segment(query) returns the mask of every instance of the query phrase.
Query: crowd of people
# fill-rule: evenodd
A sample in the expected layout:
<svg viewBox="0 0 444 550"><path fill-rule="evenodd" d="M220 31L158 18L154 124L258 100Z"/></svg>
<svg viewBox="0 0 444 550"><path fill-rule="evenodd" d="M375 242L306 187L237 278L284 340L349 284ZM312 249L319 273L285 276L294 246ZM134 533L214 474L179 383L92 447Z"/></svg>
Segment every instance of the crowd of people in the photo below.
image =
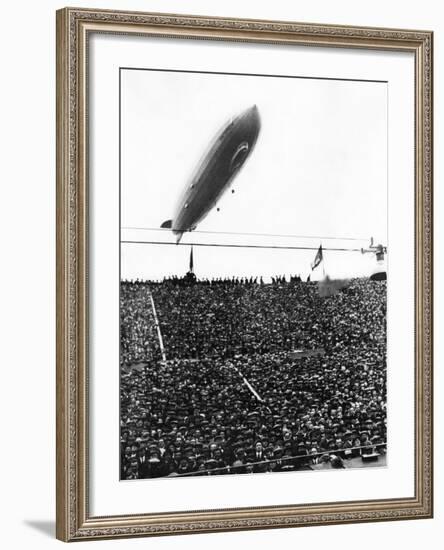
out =
<svg viewBox="0 0 444 550"><path fill-rule="evenodd" d="M368 449L384 453L386 436L386 283L357 278L334 296L321 297L316 284L278 278L271 285L255 280L223 280L182 285L171 283L122 282L121 288L121 479L133 479L169 476L282 471L309 468L316 462L326 462L333 467L341 467L348 459L359 456ZM154 302L165 348L166 360L161 360L152 303Z"/></svg>
<svg viewBox="0 0 444 550"><path fill-rule="evenodd" d="M142 361L156 359L159 355L159 346L151 302L149 285L143 283L135 282L128 283L122 282L120 288L120 363L123 365L132 365Z"/></svg>
<svg viewBox="0 0 444 550"><path fill-rule="evenodd" d="M334 348L336 344L347 345L357 341L363 343L371 341L378 336L378 327L385 323L385 285L358 280L328 301L319 294L317 284L279 282L266 285L250 283L238 284L234 281L226 280L210 285L199 283L185 287L158 285L151 289L156 306L166 349L170 358L231 357L238 354L267 353L285 350L323 348L327 351Z"/></svg>

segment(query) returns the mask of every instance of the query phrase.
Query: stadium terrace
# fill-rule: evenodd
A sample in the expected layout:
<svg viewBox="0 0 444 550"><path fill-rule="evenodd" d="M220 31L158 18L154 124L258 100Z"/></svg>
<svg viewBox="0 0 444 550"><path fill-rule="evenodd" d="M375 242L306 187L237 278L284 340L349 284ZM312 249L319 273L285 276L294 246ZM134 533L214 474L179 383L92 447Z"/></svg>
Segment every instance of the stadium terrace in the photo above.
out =
<svg viewBox="0 0 444 550"><path fill-rule="evenodd" d="M240 474L355 467L373 462L384 463L386 450L386 282L355 278L332 295L321 294L317 283L303 282L298 278L274 277L270 285L258 278L205 280L170 278L160 282L122 280L120 290L121 340L120 366L121 418L121 480L172 476Z"/></svg>

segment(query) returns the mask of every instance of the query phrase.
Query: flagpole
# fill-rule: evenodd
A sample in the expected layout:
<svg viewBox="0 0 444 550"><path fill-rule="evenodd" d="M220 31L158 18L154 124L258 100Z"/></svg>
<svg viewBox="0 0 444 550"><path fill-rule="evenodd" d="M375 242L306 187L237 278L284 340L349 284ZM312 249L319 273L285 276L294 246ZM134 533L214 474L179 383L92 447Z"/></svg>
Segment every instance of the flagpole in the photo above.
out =
<svg viewBox="0 0 444 550"><path fill-rule="evenodd" d="M322 254L322 262L323 270L323 274L324 280L326 276L325 271L325 253L323 247L322 249L323 253ZM322 247L322 243L321 241L321 245Z"/></svg>
<svg viewBox="0 0 444 550"><path fill-rule="evenodd" d="M189 262L189 271L190 273L194 273L194 263L193 250L193 246L191 245L190 257Z"/></svg>

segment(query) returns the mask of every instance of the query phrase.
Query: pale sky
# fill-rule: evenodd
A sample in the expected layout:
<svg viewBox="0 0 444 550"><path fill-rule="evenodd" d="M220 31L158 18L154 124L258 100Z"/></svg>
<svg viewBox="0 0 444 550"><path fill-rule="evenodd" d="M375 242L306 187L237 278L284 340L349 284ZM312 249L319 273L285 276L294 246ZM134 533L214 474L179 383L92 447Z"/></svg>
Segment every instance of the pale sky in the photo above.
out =
<svg viewBox="0 0 444 550"><path fill-rule="evenodd" d="M183 234L182 243L218 243L297 246L355 248L368 245L371 236L379 243L387 244L387 85L382 83L254 76L164 72L137 70L121 70L121 240L176 241L171 232L131 230L126 227L157 228L174 214L176 203L208 144L226 121L254 103L258 106L262 125L256 147L233 182L234 195L229 190L219 202L219 213L214 208L199 225L196 232ZM207 247L194 247L195 272L198 277L206 277L263 275L267 279L274 274L308 274L316 251ZM189 246L121 244L121 278L161 279L165 276L183 274L188 270ZM362 255L358 252L331 252L325 251L325 272L334 277L370 275L377 265L373 255ZM287 236L278 237L209 234L197 231L264 233ZM344 240L337 241L315 238L301 239L286 235L363 238L359 242ZM323 270L319 267L312 278L320 278Z"/></svg>

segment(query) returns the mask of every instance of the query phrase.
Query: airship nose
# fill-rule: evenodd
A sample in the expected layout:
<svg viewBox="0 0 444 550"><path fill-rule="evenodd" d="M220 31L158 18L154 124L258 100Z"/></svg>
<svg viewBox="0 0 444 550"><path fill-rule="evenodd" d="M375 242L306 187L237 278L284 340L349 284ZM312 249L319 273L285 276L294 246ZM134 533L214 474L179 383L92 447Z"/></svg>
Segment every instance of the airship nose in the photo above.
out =
<svg viewBox="0 0 444 550"><path fill-rule="evenodd" d="M246 115L246 120L247 118L249 124L257 132L259 131L261 124L261 120L259 112L259 110L256 104L255 104L247 110Z"/></svg>
<svg viewBox="0 0 444 550"><path fill-rule="evenodd" d="M238 117L249 118L252 116L257 116L259 111L258 112L258 108L256 104L254 104L254 105L241 112Z"/></svg>
<svg viewBox="0 0 444 550"><path fill-rule="evenodd" d="M253 124L258 125L260 124L260 119L258 107L255 103L253 106L244 111L243 116L244 120L246 120Z"/></svg>

